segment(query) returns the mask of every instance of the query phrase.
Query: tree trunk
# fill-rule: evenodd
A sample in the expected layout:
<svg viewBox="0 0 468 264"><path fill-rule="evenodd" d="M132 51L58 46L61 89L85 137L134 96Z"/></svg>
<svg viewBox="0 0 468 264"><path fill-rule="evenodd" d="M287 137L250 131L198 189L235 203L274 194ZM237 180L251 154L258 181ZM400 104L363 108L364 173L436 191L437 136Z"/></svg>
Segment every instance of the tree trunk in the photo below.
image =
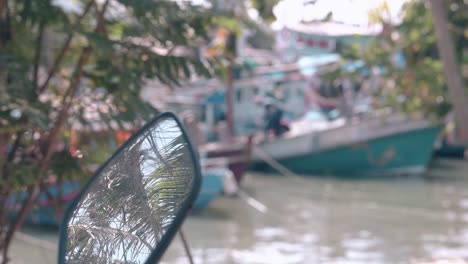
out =
<svg viewBox="0 0 468 264"><path fill-rule="evenodd" d="M449 25L444 4L444 0L429 0L431 4L433 21L437 40L437 45L440 57L442 61L449 94L452 100L458 121L463 133L461 140L466 143L468 143L468 99L465 93L462 78L460 72L460 68L457 64L456 57L455 59L454 45L448 26Z"/></svg>

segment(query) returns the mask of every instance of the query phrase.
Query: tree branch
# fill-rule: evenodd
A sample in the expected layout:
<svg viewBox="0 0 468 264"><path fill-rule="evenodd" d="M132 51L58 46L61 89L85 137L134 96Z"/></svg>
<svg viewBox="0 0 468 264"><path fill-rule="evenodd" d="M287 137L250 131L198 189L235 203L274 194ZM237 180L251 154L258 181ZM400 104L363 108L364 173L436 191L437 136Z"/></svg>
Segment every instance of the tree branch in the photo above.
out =
<svg viewBox="0 0 468 264"><path fill-rule="evenodd" d="M71 42L73 38L73 32L70 32L70 33L65 41L64 45L55 59L53 64L51 68L49 69L48 74L48 75L45 81L41 86L38 91L38 93L42 93L47 87L50 81L54 76L59 68L60 65L64 57L70 46ZM80 16L74 26L78 26L81 22L81 21L87 14L90 10L94 3L94 0L91 0L86 6L84 10L82 15Z"/></svg>
<svg viewBox="0 0 468 264"><path fill-rule="evenodd" d="M35 180L34 184L29 187L28 190L29 195L26 201L24 202L19 214L12 222L12 226L8 230L3 245L2 243L3 263L5 264L9 261L7 255L10 244L17 229L22 226L24 221L31 210L39 194L40 189L40 185L43 179L43 175L49 166L50 161L53 151L53 146L63 124L68 115L68 111L73 100L72 100L77 89L83 72L83 68L90 55L91 51L90 46L83 49L82 54L75 70L73 79L67 92L68 96L64 96L62 103L64 105L54 126L48 138L48 143L46 147L46 153L44 157L41 161L41 165Z"/></svg>
<svg viewBox="0 0 468 264"><path fill-rule="evenodd" d="M9 259L7 253L8 255L8 250L12 240L16 231L23 223L31 209L34 204L34 202L37 197L39 193L39 185L35 185L28 188L28 193L30 194L27 200L23 205L18 215L13 223L9 228L2 245L3 257L2 263L4 264L8 263Z"/></svg>
<svg viewBox="0 0 468 264"><path fill-rule="evenodd" d="M19 146L23 133L23 131L20 131L16 133L16 137L14 142L12 148L7 157L7 161L12 161Z"/></svg>
<svg viewBox="0 0 468 264"><path fill-rule="evenodd" d="M62 194L62 187L63 189L61 177L58 178L56 183L57 193L55 197L52 194L45 183L40 183L40 188L41 192L45 193L46 197L50 201L54 211L56 219L58 220L60 225L60 221L62 218L62 211L63 207Z"/></svg>
<svg viewBox="0 0 468 264"><path fill-rule="evenodd" d="M13 160L15 156L16 152L19 147L20 143L23 133L23 131L20 131L16 133L16 137L14 141L11 149L7 156L6 161L3 165L2 172L2 177L5 181L6 180L8 176L7 169L7 164Z"/></svg>
<svg viewBox="0 0 468 264"><path fill-rule="evenodd" d="M34 61L33 80L33 87L34 91L37 91L38 87L38 80L39 62L41 54L42 48L42 42L44 33L45 23L45 19L42 19L39 25L38 33L36 41L36 45Z"/></svg>
<svg viewBox="0 0 468 264"><path fill-rule="evenodd" d="M44 171L48 167L53 148L52 147L68 115L69 109L73 101L74 96L79 86L80 81L83 73L83 68L89 57L91 53L91 47L87 47L82 49L82 54L79 60L77 65L69 88L63 98L62 103L63 107L59 114L56 122L49 135L47 142L46 152L44 157L41 163L41 171Z"/></svg>
<svg viewBox="0 0 468 264"><path fill-rule="evenodd" d="M44 176L50 164L51 157L52 157L54 144L64 123L65 122L75 94L79 86L80 81L83 74L83 69L91 54L92 48L88 46L82 49L81 55L76 67L69 87L62 101L63 108L62 108L56 121L50 132L47 143L44 157L40 162L41 164L37 175L33 184L28 189L29 196L24 203L18 216L13 220L4 240L4 244L0 245L1 247L3 258L3 263L8 263L8 249L12 239L17 229L21 227L28 214L29 214L40 192L40 186ZM52 77L56 72L65 53L68 49L72 36L69 34L69 39L56 60L53 68L49 73L48 79L45 84L41 87L40 91L43 91ZM99 12L98 17L102 17L106 10L107 5L104 5L103 9ZM91 1L88 5L82 17L86 14L94 1Z"/></svg>
<svg viewBox="0 0 468 264"><path fill-rule="evenodd" d="M3 11L3 9L6 4L6 1L8 0L0 0L0 17Z"/></svg>
<svg viewBox="0 0 468 264"><path fill-rule="evenodd" d="M103 4L102 10L99 12L98 10L98 24L96 28L96 33L102 34L103 35L107 35L107 33L105 25L105 17L104 19L105 12L107 9L108 5L110 1L109 0L105 0L107 1Z"/></svg>
<svg viewBox="0 0 468 264"><path fill-rule="evenodd" d="M68 115L68 111L71 105L80 81L83 74L83 69L84 65L88 60L92 50L93 49L89 46L82 49L81 56L74 73L70 86L65 95L62 101L63 108L60 112L56 123L52 129L50 134L48 138L48 145L46 149L46 153L44 158L41 163L41 171L43 171L48 167L52 153L52 146L56 139L60 130ZM106 0L101 10L98 10L97 5L96 8L98 11L97 17L99 18L95 31L97 33L104 28L104 15L107 9L108 5L110 1Z"/></svg>
<svg viewBox="0 0 468 264"><path fill-rule="evenodd" d="M0 19L3 11L4 8L6 10L5 19L4 21L0 20L0 47L2 46L10 40L11 40L12 36L11 24L10 17L10 13L7 0L0 0L0 1L4 1L1 4L0 8L3 9L0 11Z"/></svg>

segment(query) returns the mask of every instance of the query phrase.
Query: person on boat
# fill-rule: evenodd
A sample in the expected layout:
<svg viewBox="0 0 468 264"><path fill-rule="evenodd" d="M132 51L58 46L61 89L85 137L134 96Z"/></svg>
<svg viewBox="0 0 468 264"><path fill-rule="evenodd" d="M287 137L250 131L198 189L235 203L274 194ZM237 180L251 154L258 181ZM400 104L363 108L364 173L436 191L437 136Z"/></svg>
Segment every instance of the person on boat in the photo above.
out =
<svg viewBox="0 0 468 264"><path fill-rule="evenodd" d="M339 108L340 106L340 112L347 120L351 120L354 116L354 94L352 85L351 81L347 78L343 78L339 80L338 84L342 93L340 99L341 102Z"/></svg>
<svg viewBox="0 0 468 264"><path fill-rule="evenodd" d="M314 108L318 109L325 114L328 115L329 112L337 108L339 103L337 99L329 98L323 96L320 91L320 84L318 80L314 78L312 78L309 83L308 89L306 89L305 98L305 104L309 110L310 109Z"/></svg>
<svg viewBox="0 0 468 264"><path fill-rule="evenodd" d="M281 125L282 111L272 103L267 103L265 106L265 131L268 135L271 132L273 132L274 136L280 136L282 131L281 130Z"/></svg>
<svg viewBox="0 0 468 264"><path fill-rule="evenodd" d="M275 137L279 137L290 129L283 119L284 111L285 99L286 101L283 84L282 82L277 82L274 89L271 93L267 94L267 98L264 100L265 112L265 130L267 134L272 132Z"/></svg>

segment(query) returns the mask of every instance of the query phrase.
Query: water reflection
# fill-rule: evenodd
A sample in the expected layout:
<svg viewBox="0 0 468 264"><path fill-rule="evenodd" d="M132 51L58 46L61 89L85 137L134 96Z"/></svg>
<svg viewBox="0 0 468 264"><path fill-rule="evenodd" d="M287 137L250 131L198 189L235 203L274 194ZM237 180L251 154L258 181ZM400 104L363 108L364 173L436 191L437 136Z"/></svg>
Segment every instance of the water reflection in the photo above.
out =
<svg viewBox="0 0 468 264"><path fill-rule="evenodd" d="M248 184L248 192L268 207L267 214L259 213L247 205L240 199L224 198L216 201L202 214L188 219L185 228L197 263L424 263L430 261L449 259L468 259L468 166L468 162L439 161L425 177L373 178L354 179L323 177L312 177L301 180L291 180L286 178L256 174ZM164 263L187 263L184 251L177 240L165 255ZM212 217L212 211L221 212L225 215L221 218Z"/></svg>
<svg viewBox="0 0 468 264"><path fill-rule="evenodd" d="M67 263L143 263L151 252L160 241L180 208L187 198L191 189L194 173L192 157L187 147L187 143L176 121L170 118L160 119L156 125L132 142L127 150L118 154L102 171L74 212L68 223L68 241L65 258Z"/></svg>

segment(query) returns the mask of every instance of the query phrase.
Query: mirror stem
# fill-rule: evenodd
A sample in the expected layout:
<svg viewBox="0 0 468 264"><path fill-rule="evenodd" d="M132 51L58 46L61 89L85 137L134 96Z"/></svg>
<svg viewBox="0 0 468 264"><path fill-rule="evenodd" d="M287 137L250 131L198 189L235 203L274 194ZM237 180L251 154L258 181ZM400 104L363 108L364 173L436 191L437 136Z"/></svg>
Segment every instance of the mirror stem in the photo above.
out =
<svg viewBox="0 0 468 264"><path fill-rule="evenodd" d="M193 258L191 253L190 248L184 234L182 230L182 228L180 228L179 233L181 239L185 250L190 264L194 264Z"/></svg>

